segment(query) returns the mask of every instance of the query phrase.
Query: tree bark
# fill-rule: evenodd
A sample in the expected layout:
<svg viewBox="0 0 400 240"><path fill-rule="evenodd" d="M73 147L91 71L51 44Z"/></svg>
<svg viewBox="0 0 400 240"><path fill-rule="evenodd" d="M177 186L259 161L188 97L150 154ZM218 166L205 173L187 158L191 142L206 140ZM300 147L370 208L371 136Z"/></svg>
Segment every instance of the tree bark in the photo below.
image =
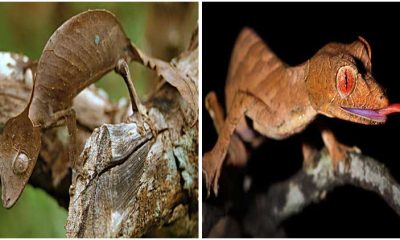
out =
<svg viewBox="0 0 400 240"><path fill-rule="evenodd" d="M366 190L374 192L383 198L390 207L400 216L400 186L390 174L387 168L382 164L370 157L357 153L349 153L349 168L345 167L345 163L341 162L339 166L339 171L334 172L332 167L331 160L325 148L314 157L315 165L310 168L301 170L291 178L283 182L273 185L266 194L260 194L255 197L252 202L244 222L245 230L253 236L265 236L278 231L279 224L289 217L297 213L310 204L319 202L324 199L327 193L335 188L346 184L362 188ZM257 218L257 222L252 220Z"/></svg>

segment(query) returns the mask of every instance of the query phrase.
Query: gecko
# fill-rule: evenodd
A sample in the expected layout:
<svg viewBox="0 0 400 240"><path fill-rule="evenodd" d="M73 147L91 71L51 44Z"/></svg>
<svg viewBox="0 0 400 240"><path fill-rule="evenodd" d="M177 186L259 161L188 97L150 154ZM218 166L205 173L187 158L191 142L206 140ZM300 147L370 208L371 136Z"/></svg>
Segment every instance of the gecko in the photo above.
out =
<svg viewBox="0 0 400 240"><path fill-rule="evenodd" d="M384 124L389 114L400 111L400 104L390 104L384 90L376 81L372 75L371 48L368 42L361 37L349 44L332 42L325 45L309 59L303 63L295 66L289 66L276 56L262 39L251 28L244 28L240 33L236 41L230 61L225 89L225 101L227 109L226 118L214 92L210 92L206 97L205 104L214 122L218 135L217 141L212 149L203 155L203 171L208 192L212 189L216 196L218 192L218 182L222 166L228 152L229 161L237 165L242 165L246 163L246 157L243 142L248 142L255 146L259 144L257 132L266 137L278 140L284 139L301 132L320 114L329 117L366 125L373 125ZM327 129L322 129L321 136L331 158L334 171L336 171L340 161L345 161L348 152L356 150L338 142L332 132ZM303 146L304 165L309 164L307 157L310 151L307 147ZM245 116L253 121L253 127L246 122Z"/></svg>
<svg viewBox="0 0 400 240"><path fill-rule="evenodd" d="M104 10L90 10L72 17L56 30L48 41L37 64L33 87L28 105L20 114L7 121L0 135L0 173L2 188L2 202L5 209L13 206L20 196L31 175L37 160L41 146L41 130L52 127L66 125L70 136L69 145L69 156L71 167L75 167L76 122L75 113L72 107L73 98L85 88L98 80L109 71L113 70L123 77L129 91L133 112L138 116L146 116L145 109L141 104L130 77L129 69L127 63L133 60L138 60L139 57L115 16L111 12Z"/></svg>

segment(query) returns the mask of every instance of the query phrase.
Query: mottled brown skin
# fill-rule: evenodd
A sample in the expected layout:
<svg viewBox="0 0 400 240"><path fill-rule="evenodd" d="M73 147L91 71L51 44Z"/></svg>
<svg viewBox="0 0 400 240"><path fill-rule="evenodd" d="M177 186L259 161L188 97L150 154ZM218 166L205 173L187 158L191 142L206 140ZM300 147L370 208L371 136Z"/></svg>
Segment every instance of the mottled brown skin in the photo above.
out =
<svg viewBox="0 0 400 240"><path fill-rule="evenodd" d="M141 111L140 104L131 81L127 62L138 59L137 53L133 48L122 27L113 14L104 10L93 10L76 15L63 24L52 36L47 43L38 64L31 99L24 112L8 121L0 138L1 157L0 162L0 171L2 186L2 193L3 207L10 208L17 201L33 170L39 153L41 144L40 133L41 129L66 124L70 135L70 159L73 167L75 163L75 138L76 126L75 113L71 107L73 98L81 91L99 79L108 72L114 69L122 75L129 89L134 112ZM13 160L22 154L26 154L28 161L28 167L21 173L15 175Z"/></svg>
<svg viewBox="0 0 400 240"><path fill-rule="evenodd" d="M96 81L108 72L116 68L118 60L124 59L128 62L134 57L131 43L124 32L121 25L112 13L102 10L98 11L88 11L73 17L65 23L55 32L47 43L38 64L38 68L34 90L34 94L29 112L29 118L33 121L35 125L46 125L50 120L54 113L70 108L73 98L85 88Z"/></svg>
<svg viewBox="0 0 400 240"><path fill-rule="evenodd" d="M367 42L362 38L350 44L331 43L323 47L310 59L301 65L292 67L285 64L275 56L265 43L250 29L246 28L240 33L233 51L225 89L227 112L227 116L223 124L219 123L219 136L214 148L203 156L203 172L205 176L208 189L213 188L215 195L218 191L218 179L224 159L228 150L232 151L231 137L234 131L245 141L253 142L255 138L254 131L246 125L245 116L253 120L253 129L265 136L274 139L283 139L300 132L320 114L362 124L379 124L384 123L386 118L382 115L377 118L370 118L347 111L342 108L371 109L383 109L388 107L388 101L382 89L371 75L371 51ZM331 132L327 130L322 130L322 137L331 155L335 168L339 161L345 159L345 155L349 148L337 142ZM348 88L352 90L345 93L338 90L339 86L342 90ZM350 88L350 83L350 78L354 79L354 88ZM216 106L211 111L214 117ZM239 162L243 162L243 157L239 157ZM339 80L344 84L338 85ZM311 154L305 151L306 156Z"/></svg>
<svg viewBox="0 0 400 240"><path fill-rule="evenodd" d="M18 198L27 182L34 168L40 150L41 136L40 127L34 127L28 117L28 107L21 114L7 121L3 131L0 136L1 170L2 198L4 207L8 208L12 206ZM24 171L16 172L13 165L18 156L24 154L30 158L27 167Z"/></svg>

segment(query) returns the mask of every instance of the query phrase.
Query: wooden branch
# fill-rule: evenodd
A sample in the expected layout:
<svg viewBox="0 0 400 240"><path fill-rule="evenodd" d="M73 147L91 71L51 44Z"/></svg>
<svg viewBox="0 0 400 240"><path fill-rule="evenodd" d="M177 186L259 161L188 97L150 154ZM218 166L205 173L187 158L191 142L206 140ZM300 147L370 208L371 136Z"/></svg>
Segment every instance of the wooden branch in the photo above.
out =
<svg viewBox="0 0 400 240"><path fill-rule="evenodd" d="M67 237L139 237L150 231L149 235L158 234L150 229L167 224L175 227L173 231L175 236L197 236L198 196L198 166L197 147L198 143L197 114L193 115L191 107L181 94L178 89L165 83L146 105L149 119L141 126L141 120L135 119L135 115L126 123L114 125L105 125L95 130L87 142L79 160L84 168L76 170L76 179L71 187L71 198L67 223ZM197 83L197 50L182 55L180 59L174 60L177 72L184 73L188 80Z"/></svg>
<svg viewBox="0 0 400 240"><path fill-rule="evenodd" d="M249 209L247 215L244 220L244 227L246 232L255 237L261 237L282 236L282 230L278 227L282 221L295 214L301 211L308 205L312 203L316 203L324 199L327 193L336 187L347 184L363 188L363 189L374 192L381 196L396 213L400 216L400 186L393 178L385 166L372 158L358 153L350 153L348 161L350 167L346 167L344 162L340 163L338 172L334 173L332 167L331 160L325 148L317 154L314 159L315 165L310 168L301 170L291 178L283 182L273 185L266 194L258 194L249 205Z"/></svg>
<svg viewBox="0 0 400 240"><path fill-rule="evenodd" d="M180 168L185 164L189 165L189 161L179 164L177 150L180 148L170 141L169 131L165 131L153 137L149 127L145 126L147 130L141 135L138 131L136 122L127 124L105 125L95 131L88 141L80 159L85 162L84 168L71 191L73 195L71 199L70 210L67 226L67 237L120 237L141 236L154 224L148 221L165 221L169 223L174 214L180 216L186 213L184 201L186 195L182 190ZM156 110L152 109L155 118L160 120L161 125L164 118ZM126 155L127 148L132 148L131 153L127 155L126 159L120 160L122 155ZM191 184L187 190L193 189L193 178L184 184ZM188 137L190 142L193 137ZM188 176L192 177L193 173Z"/></svg>

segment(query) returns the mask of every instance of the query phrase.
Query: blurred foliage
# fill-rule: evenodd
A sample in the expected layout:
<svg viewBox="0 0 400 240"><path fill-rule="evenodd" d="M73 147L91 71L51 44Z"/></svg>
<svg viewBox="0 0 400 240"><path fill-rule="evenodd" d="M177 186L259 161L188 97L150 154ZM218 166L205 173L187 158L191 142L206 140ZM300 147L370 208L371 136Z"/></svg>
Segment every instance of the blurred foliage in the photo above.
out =
<svg viewBox="0 0 400 240"><path fill-rule="evenodd" d="M65 3L15 3L0 3L0 51L9 51L24 54L33 59L38 59L47 41L55 30L64 22L72 16L89 9L106 9L115 14L123 26L125 31L134 44L144 51L154 56L165 60L169 60L187 47L191 34L197 26L198 3L96 3L92 2L88 3L79 2ZM11 210L0 209L0 237L65 237L64 225L67 215L66 210L58 207L57 203L42 191L28 186L15 206ZM149 95L154 88L156 78L152 72L137 64L131 64L130 68L135 87L142 98ZM96 85L106 90L111 98L115 101L122 97L128 97L128 92L121 77L112 72L103 77Z"/></svg>
<svg viewBox="0 0 400 240"><path fill-rule="evenodd" d="M67 218L67 211L59 206L57 202L46 194L43 190L32 187L28 185L14 207L10 210L0 207L0 237L18 237L22 238L39 237L65 237L65 232L64 225Z"/></svg>

